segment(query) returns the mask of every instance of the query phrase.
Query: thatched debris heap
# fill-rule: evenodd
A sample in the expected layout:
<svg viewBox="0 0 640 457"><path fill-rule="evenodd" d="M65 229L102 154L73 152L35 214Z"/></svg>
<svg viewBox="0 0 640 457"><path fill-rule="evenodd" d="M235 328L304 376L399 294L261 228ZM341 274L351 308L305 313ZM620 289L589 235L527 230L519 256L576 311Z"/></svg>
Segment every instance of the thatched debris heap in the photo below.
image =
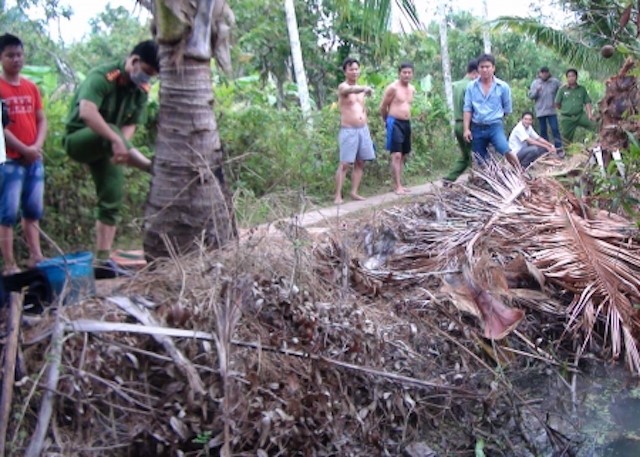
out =
<svg viewBox="0 0 640 457"><path fill-rule="evenodd" d="M580 355L586 351L615 358L624 352L629 366L637 373L637 310L640 261L637 232L628 221L590 210L550 178L524 180L499 167L464 184L426 196L421 202L387 210L383 216L317 240L301 229L286 230L280 238L250 239L223 252L203 252L159 265L121 287L117 295L85 302L24 321L20 354L23 377L16 382L7 440L8 455L25 455L28 446L43 455L116 456L234 455L239 456L471 456L480 448L488 455L570 455L579 445L580 434L556 407L571 397L569 377L582 367ZM39 406L53 400L53 415L48 420ZM36 439L38 422L48 424L42 440ZM50 355L60 348L60 362Z"/></svg>

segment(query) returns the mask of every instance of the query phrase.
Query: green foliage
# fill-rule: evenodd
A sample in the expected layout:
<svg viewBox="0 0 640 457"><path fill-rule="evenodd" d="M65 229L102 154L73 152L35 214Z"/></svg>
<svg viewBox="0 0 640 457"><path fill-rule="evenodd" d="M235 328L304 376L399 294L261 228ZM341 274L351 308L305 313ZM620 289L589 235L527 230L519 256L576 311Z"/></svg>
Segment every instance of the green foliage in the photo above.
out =
<svg viewBox="0 0 640 457"><path fill-rule="evenodd" d="M591 176L595 185L594 194L597 198L598 205L602 208L615 213L621 210L640 225L640 174L640 144L634 134L628 134L630 145L627 151L621 151L622 159L621 163L611 160L604 172L598 169L591 172Z"/></svg>
<svg viewBox="0 0 640 457"><path fill-rule="evenodd" d="M335 173L338 165L338 151L339 111L336 102L315 112L310 127L297 109L281 111L263 103L266 96L249 87L249 81L245 80L241 84L216 87L216 98L219 102L219 129L228 158L227 175L233 187L238 218L242 224L252 223L276 216L283 217L305 204L324 204L333 199ZM429 176L439 176L450 164L452 155L458 153L449 125L447 108L442 96L421 90L418 83L418 92L414 100L412 125L413 151L405 170L405 176L410 180L426 181ZM391 188L388 152L384 151L385 129L377 113L383 90L395 78L395 74L384 77L364 74L361 82L375 87L374 96L367 99L370 129L377 148L377 160L367 164L363 181L363 194L386 192ZM260 84L257 78L252 78L255 87ZM251 104L251 95L256 97Z"/></svg>
<svg viewBox="0 0 640 457"><path fill-rule="evenodd" d="M238 26L233 51L235 78L230 80L215 74L216 111L222 140L227 156L227 179L231 184L240 224L245 225L287 215L305 205L324 204L332 200L338 157L337 139L339 120L335 90L344 77L340 65L345 56L355 56L361 60L361 83L374 87L374 95L367 99L370 129L378 148L378 160L367 164L362 185L364 195L388 191L391 186L388 154L384 149L385 131L377 112L384 87L397 77L397 64L408 59L415 64L415 84L418 89L413 106L413 153L406 164L405 177L411 183L441 176L459 152L451 131L444 93L437 24L430 24L428 29L398 36L376 28L388 23L384 12L372 16L371 7L377 5L385 12L391 1L346 2L342 0L295 2L306 69L315 106L310 126L299 112L296 85L291 80L289 40L281 1L275 0L231 0ZM55 75L61 71L58 59L72 62L73 73L79 75L107 60L123 58L135 43L148 37L148 28L122 8L107 7L104 12L91 21L92 33L67 51L43 40L41 24L31 21L18 8L9 17L5 11L0 19L4 25L17 21L24 29L34 53L28 53L28 61L34 65L25 69L25 73L39 84L44 94L50 129L46 147L46 194L47 214L42 227L67 249L92 246L94 190L85 168L67 158L61 144L69 95L60 95ZM508 81L513 91L514 114L507 119L508 131L518 120L520 113L534 107L526 92L540 65L548 65L560 77L569 63L549 49L541 48L532 40L510 30L492 33L498 76ZM468 13L457 13L449 16L449 47L455 80L463 75L468 60L482 54L482 22ZM148 177L131 171L127 178L127 199L122 220L135 222L125 231L136 235L148 186ZM134 140L148 155L154 142L158 107L157 86L148 108L150 121L139 129ZM595 102L602 93L602 83L581 70L580 82L586 86ZM52 53L58 57L55 70L50 67Z"/></svg>
<svg viewBox="0 0 640 457"><path fill-rule="evenodd" d="M78 74L85 74L94 67L111 61L125 58L137 43L150 38L150 29L148 24L141 24L137 18L131 16L130 12L122 6L114 8L108 4L103 12L96 17L90 20L91 30L88 38L72 45L68 52L68 58L73 64L74 71Z"/></svg>

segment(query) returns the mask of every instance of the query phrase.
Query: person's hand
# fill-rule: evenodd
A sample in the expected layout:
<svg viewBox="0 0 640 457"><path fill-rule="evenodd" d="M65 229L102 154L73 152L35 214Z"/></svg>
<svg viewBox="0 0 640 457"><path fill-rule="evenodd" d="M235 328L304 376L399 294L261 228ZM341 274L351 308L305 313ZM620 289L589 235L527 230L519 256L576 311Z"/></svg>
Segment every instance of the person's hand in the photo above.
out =
<svg viewBox="0 0 640 457"><path fill-rule="evenodd" d="M43 152L41 148L32 145L28 147L22 151L22 162L28 165L33 163L43 158Z"/></svg>
<svg viewBox="0 0 640 457"><path fill-rule="evenodd" d="M118 137L117 140L112 141L112 151L113 153L112 162L117 164L121 164L125 163L128 159L129 155L127 148L122 139Z"/></svg>
<svg viewBox="0 0 640 457"><path fill-rule="evenodd" d="M366 96L371 96L373 93L373 89L371 87L367 86L366 86L364 90L365 97Z"/></svg>
<svg viewBox="0 0 640 457"><path fill-rule="evenodd" d="M463 133L463 137L467 143L472 141L472 134L470 130L469 129L465 129Z"/></svg>

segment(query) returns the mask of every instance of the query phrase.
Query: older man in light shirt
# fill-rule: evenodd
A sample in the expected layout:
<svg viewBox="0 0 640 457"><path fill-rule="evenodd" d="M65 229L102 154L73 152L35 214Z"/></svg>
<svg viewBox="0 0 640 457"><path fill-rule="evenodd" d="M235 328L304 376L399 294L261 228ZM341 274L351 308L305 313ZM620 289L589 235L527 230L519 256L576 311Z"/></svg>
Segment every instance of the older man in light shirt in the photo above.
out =
<svg viewBox="0 0 640 457"><path fill-rule="evenodd" d="M539 135L532 127L533 121L533 114L527 111L523 113L520 121L513 129L509 137L509 146L512 152L516 154L522 166L526 168L537 159L548 152L555 153L556 149L554 145Z"/></svg>

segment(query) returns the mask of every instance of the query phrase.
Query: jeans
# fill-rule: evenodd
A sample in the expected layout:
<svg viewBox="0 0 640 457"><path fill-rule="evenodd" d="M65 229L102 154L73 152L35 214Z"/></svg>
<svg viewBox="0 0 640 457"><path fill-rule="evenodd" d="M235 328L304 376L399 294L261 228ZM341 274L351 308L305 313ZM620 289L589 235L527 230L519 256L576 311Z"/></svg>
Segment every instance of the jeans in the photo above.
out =
<svg viewBox="0 0 640 457"><path fill-rule="evenodd" d="M44 210L43 198L44 190L44 167L41 160L28 165L24 165L17 161L9 160L0 166L0 224L7 227L12 227L18 222L18 210L22 209L22 218L29 220L41 220Z"/></svg>
<svg viewBox="0 0 640 457"><path fill-rule="evenodd" d="M553 136L553 143L557 150L562 149L562 140L559 127L557 115L551 115L547 116L541 116L537 118L539 122L540 128L540 134L545 140L550 141L547 128L548 127L550 128Z"/></svg>
<svg viewBox="0 0 640 457"><path fill-rule="evenodd" d="M504 130L504 125L502 120L501 120L488 124L478 124L472 123L470 128L472 135L472 139L471 148L474 153L479 155L484 160L488 160L489 154L487 148L490 142L494 146L495 150L502 155L504 155L511 150L510 149Z"/></svg>

